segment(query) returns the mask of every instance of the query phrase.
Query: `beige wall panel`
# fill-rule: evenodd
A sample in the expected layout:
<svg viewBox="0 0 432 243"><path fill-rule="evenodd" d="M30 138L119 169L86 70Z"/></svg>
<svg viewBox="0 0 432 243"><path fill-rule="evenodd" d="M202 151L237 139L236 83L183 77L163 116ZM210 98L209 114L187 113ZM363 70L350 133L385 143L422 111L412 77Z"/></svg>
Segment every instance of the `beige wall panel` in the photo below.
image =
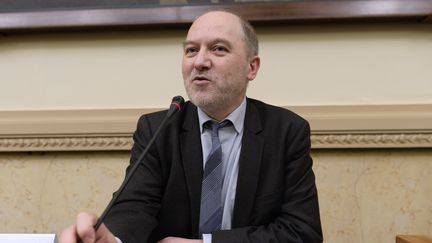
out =
<svg viewBox="0 0 432 243"><path fill-rule="evenodd" d="M100 214L109 201L113 192L118 188L124 175L124 169L127 163L128 152L105 153L92 152L88 153L36 153L32 154L22 153L0 153L0 233L54 233L71 224L72 224L78 211L88 211Z"/></svg>
<svg viewBox="0 0 432 243"><path fill-rule="evenodd" d="M319 195L323 230L326 242L336 243L393 242L397 234L430 234L432 230L432 208L431 204L432 186L431 176L432 172L431 150L388 149L390 150L314 150L313 155ZM72 223L77 212L87 210L100 214L108 202L112 192L120 185L128 159L128 152L89 152L55 153L4 153L0 154L0 216L0 232L58 232L64 227Z"/></svg>
<svg viewBox="0 0 432 243"><path fill-rule="evenodd" d="M270 28L260 30L262 63L262 68L259 78L249 95L264 99L276 104L291 105L336 105L359 104L418 104L432 102L432 73L430 57L432 56L432 25L412 25L408 26L390 25L384 26L376 25L363 26L303 27Z"/></svg>
<svg viewBox="0 0 432 243"><path fill-rule="evenodd" d="M314 151L315 167L325 242L338 243L363 243L367 242L386 243L394 242L396 234L408 234L429 235L432 231L432 203L432 180L430 176L432 172L432 164L430 159L432 155L432 150L403 150L395 149L391 150L320 150Z"/></svg>
<svg viewBox="0 0 432 243"><path fill-rule="evenodd" d="M262 69L256 80L250 85L249 96L256 97L277 105L423 104L432 104L432 72L430 61L432 54L432 25L371 24L367 25L350 25L294 26L271 28L257 28L261 42ZM179 94L184 95L180 67L182 51L181 44L185 35L186 30L144 30L137 31L55 34L13 35L0 38L0 69L2 84L0 110L75 109L165 107L172 96Z"/></svg>
<svg viewBox="0 0 432 243"><path fill-rule="evenodd" d="M0 105L0 110L78 109L106 108L167 107L172 96L179 94L184 95L181 73L182 41L184 32L152 31L139 32L98 33L86 34L20 35L0 39L0 65L3 87L0 92L3 101Z"/></svg>

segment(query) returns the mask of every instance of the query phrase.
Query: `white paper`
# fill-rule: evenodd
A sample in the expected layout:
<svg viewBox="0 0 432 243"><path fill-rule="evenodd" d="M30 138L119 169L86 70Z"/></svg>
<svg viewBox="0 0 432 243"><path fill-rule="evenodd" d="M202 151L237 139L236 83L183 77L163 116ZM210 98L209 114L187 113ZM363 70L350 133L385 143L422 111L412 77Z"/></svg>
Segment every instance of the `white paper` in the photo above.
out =
<svg viewBox="0 0 432 243"><path fill-rule="evenodd" d="M0 234L0 243L55 243L56 241L55 234Z"/></svg>

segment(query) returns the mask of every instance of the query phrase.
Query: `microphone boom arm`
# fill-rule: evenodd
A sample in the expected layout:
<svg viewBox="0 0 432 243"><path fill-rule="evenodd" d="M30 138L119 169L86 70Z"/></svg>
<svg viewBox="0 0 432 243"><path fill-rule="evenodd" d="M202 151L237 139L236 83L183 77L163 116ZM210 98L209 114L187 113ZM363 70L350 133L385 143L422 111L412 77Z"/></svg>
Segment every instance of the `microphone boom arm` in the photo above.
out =
<svg viewBox="0 0 432 243"><path fill-rule="evenodd" d="M173 100L165 118L164 118L156 131L146 147L137 160L129 172L126 176L123 182L105 209L102 214L98 219L95 225L93 227L96 232L109 212L111 211L112 207L117 200L119 196L127 185L135 172L147 153L150 148L153 144L157 137L167 121L171 118L173 114L180 110L184 103L184 99L180 96L175 96Z"/></svg>

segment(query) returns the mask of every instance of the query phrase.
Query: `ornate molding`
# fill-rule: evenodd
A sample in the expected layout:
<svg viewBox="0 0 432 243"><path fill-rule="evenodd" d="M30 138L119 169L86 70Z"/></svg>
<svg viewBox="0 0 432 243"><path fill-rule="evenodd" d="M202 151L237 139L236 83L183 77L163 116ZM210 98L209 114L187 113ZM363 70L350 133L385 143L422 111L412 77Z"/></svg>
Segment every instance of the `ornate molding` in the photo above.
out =
<svg viewBox="0 0 432 243"><path fill-rule="evenodd" d="M98 137L60 137L38 138L0 138L0 152L6 152L33 151L108 151L126 151L131 149L133 142L131 136L102 136ZM424 134L420 133L410 134L399 133L397 134L312 134L311 139L313 149L356 148L419 148L432 147L432 133Z"/></svg>
<svg viewBox="0 0 432 243"><path fill-rule="evenodd" d="M110 110L83 110L39 111L0 111L0 152L31 151L90 151L113 150L129 150L132 145L132 134L135 129L136 123L140 115L161 109L112 109ZM428 147L432 149L432 105L420 105L342 106L307 106L285 107L299 113L310 122L312 131L311 141L313 149L334 148L420 148Z"/></svg>
<svg viewBox="0 0 432 243"><path fill-rule="evenodd" d="M133 142L131 136L108 136L104 137L60 137L38 138L0 138L0 151L5 152L30 151L90 151L113 150L130 150Z"/></svg>
<svg viewBox="0 0 432 243"><path fill-rule="evenodd" d="M313 134L311 137L313 149L328 148L413 148L432 147L432 134L414 133L416 134L402 133L396 134Z"/></svg>

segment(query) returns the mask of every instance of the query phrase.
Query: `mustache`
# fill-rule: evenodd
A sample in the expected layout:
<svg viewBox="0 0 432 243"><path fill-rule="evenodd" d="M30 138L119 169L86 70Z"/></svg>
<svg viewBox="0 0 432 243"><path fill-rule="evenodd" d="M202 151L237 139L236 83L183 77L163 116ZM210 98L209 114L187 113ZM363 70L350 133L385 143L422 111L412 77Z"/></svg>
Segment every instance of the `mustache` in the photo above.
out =
<svg viewBox="0 0 432 243"><path fill-rule="evenodd" d="M214 78L212 74L208 72L193 72L190 76L189 80L192 81L198 79L211 81L215 79Z"/></svg>

